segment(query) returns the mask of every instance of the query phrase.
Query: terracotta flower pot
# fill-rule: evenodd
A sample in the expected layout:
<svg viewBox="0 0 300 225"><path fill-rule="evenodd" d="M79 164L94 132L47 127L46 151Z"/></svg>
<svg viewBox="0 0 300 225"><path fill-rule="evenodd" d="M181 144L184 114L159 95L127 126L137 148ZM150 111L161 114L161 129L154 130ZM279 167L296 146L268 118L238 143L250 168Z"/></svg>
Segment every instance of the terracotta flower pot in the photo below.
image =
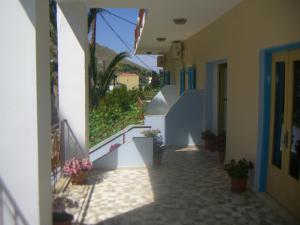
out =
<svg viewBox="0 0 300 225"><path fill-rule="evenodd" d="M160 166L162 162L162 158L163 154L162 152L154 152L153 157L153 166Z"/></svg>
<svg viewBox="0 0 300 225"><path fill-rule="evenodd" d="M204 146L205 150L215 151L214 150L214 140L210 139L205 139L204 142Z"/></svg>
<svg viewBox="0 0 300 225"><path fill-rule="evenodd" d="M231 191L236 193L240 193L246 191L247 185L247 178L231 178Z"/></svg>
<svg viewBox="0 0 300 225"><path fill-rule="evenodd" d="M80 173L76 175L72 175L72 184L74 184L78 185L86 183L86 179L88 174L88 171L81 171Z"/></svg>
<svg viewBox="0 0 300 225"><path fill-rule="evenodd" d="M219 151L219 161L220 163L224 163L225 159L225 151Z"/></svg>
<svg viewBox="0 0 300 225"><path fill-rule="evenodd" d="M68 213L64 212L62 213L54 213L52 214L53 220L53 225L72 225L73 215L72 215Z"/></svg>

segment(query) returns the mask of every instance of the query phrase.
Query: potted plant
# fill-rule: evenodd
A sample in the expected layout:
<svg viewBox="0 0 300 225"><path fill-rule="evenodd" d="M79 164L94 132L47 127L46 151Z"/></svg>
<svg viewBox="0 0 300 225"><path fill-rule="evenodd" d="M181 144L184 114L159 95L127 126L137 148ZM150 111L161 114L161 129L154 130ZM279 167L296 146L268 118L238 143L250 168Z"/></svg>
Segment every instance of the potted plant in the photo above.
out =
<svg viewBox="0 0 300 225"><path fill-rule="evenodd" d="M300 160L300 141L299 139L296 143L295 147L297 156L297 159Z"/></svg>
<svg viewBox="0 0 300 225"><path fill-rule="evenodd" d="M122 145L118 143L115 144L111 145L109 151L110 152L111 152L117 149Z"/></svg>
<svg viewBox="0 0 300 225"><path fill-rule="evenodd" d="M72 184L81 184L85 183L88 173L91 169L92 168L92 164L89 159L85 158L80 159L76 159L74 156L72 159L66 161L64 166L63 169L64 173L72 178Z"/></svg>
<svg viewBox="0 0 300 225"><path fill-rule="evenodd" d="M64 199L60 197L59 197L55 199L54 198L53 205L53 210L52 215L53 225L72 225L73 215L70 214L65 211L65 208Z"/></svg>
<svg viewBox="0 0 300 225"><path fill-rule="evenodd" d="M160 136L161 131L157 129L149 129L151 130L146 130L141 133L144 134L145 137L153 137L153 148L154 146L153 153L153 162L154 166L160 166L162 161L164 147L163 149L163 139L161 135Z"/></svg>
<svg viewBox="0 0 300 225"><path fill-rule="evenodd" d="M226 133L224 132L222 133L218 135L217 135L215 143L215 149L218 151L219 155L219 161L220 163L224 163L225 158L226 142Z"/></svg>
<svg viewBox="0 0 300 225"><path fill-rule="evenodd" d="M215 146L215 140L216 136L212 131L208 130L207 130L203 132L202 131L202 136L201 136L204 141L204 149L213 151Z"/></svg>
<svg viewBox="0 0 300 225"><path fill-rule="evenodd" d="M253 168L253 166L252 162L248 161L243 158L242 160L237 161L233 159L228 163L226 164L225 165L224 169L226 170L231 179L231 191L233 192L240 193L245 191L247 186L247 182L248 178L249 170Z"/></svg>

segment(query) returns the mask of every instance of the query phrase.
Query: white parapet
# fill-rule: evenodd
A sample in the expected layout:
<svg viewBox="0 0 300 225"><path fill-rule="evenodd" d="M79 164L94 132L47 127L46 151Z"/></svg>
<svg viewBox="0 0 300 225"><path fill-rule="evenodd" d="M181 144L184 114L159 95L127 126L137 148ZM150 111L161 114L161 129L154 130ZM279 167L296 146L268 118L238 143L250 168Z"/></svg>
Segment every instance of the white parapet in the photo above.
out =
<svg viewBox="0 0 300 225"><path fill-rule="evenodd" d="M132 140L122 145L117 149L105 155L97 160L93 162L94 167L98 169L117 169L121 168L140 167L151 167L153 164L153 138L145 137L134 137Z"/></svg>

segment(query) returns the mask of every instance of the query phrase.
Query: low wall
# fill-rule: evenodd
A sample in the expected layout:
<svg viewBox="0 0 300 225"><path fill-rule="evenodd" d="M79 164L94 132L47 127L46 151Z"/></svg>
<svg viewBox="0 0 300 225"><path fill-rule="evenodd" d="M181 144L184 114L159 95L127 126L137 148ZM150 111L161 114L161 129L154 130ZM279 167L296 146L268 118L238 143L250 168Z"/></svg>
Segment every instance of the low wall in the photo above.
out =
<svg viewBox="0 0 300 225"><path fill-rule="evenodd" d="M201 138L201 134L204 128L204 124L203 95L203 90L188 90L173 106L166 115L165 120L165 146L177 146L198 145L202 142Z"/></svg>
<svg viewBox="0 0 300 225"><path fill-rule="evenodd" d="M109 153L94 161L93 164L94 168L99 169L114 169L130 167L149 167L153 166L153 138L143 137L134 137L131 141L122 145L117 149Z"/></svg>
<svg viewBox="0 0 300 225"><path fill-rule="evenodd" d="M91 160L94 161L105 155L109 152L112 145L119 144L124 144L131 141L134 137L144 137L143 133L142 132L151 128L147 126L143 125L131 125L120 131L108 138L89 149L89 155Z"/></svg>

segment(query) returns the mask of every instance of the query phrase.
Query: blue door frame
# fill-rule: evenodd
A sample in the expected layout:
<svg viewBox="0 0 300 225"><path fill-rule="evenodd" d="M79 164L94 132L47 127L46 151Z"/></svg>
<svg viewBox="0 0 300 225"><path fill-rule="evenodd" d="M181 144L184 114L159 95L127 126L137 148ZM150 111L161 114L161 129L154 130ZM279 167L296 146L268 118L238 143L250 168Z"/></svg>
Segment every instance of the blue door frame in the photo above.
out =
<svg viewBox="0 0 300 225"><path fill-rule="evenodd" d="M260 70L259 93L259 108L258 131L258 148L256 164L256 170L258 174L257 176L258 190L262 192L266 191L267 172L268 166L269 135L271 103L271 84L272 62L272 54L278 52L291 50L300 48L300 42L295 43L282 46L272 48L264 49L260 51Z"/></svg>

